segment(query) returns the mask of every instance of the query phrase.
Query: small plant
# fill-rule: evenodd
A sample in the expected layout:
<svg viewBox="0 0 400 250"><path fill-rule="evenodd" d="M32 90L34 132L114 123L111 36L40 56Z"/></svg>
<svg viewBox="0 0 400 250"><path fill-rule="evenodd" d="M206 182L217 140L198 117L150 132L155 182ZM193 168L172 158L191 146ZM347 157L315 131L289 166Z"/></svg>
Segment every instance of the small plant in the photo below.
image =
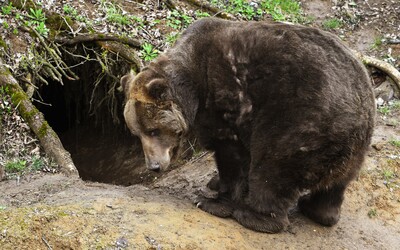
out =
<svg viewBox="0 0 400 250"><path fill-rule="evenodd" d="M145 25L144 20L141 18L137 16L131 16L131 18L139 27L139 28L143 29Z"/></svg>
<svg viewBox="0 0 400 250"><path fill-rule="evenodd" d="M210 17L210 14L206 12L201 12L203 11L196 10L195 13L195 15L198 19L206 17Z"/></svg>
<svg viewBox="0 0 400 250"><path fill-rule="evenodd" d="M8 100L8 85L7 87L3 86L0 86L0 116L4 114L11 114L12 112L12 106L11 106L9 101ZM0 121L1 123L1 119Z"/></svg>
<svg viewBox="0 0 400 250"><path fill-rule="evenodd" d="M324 29L336 29L342 27L342 21L336 18L332 18L330 19L329 19L323 22L322 25Z"/></svg>
<svg viewBox="0 0 400 250"><path fill-rule="evenodd" d="M389 141L390 144L396 147L399 147L400 149L400 140L397 140L393 139Z"/></svg>
<svg viewBox="0 0 400 250"><path fill-rule="evenodd" d="M399 110L400 110L400 101L398 100L395 101L390 105L392 109Z"/></svg>
<svg viewBox="0 0 400 250"><path fill-rule="evenodd" d="M46 26L45 23L46 19L45 14L41 9L37 9L37 10L30 8L30 14L28 14L28 16L31 20L26 22L25 24L30 27L34 29L38 32L39 35L47 37L49 30Z"/></svg>
<svg viewBox="0 0 400 250"><path fill-rule="evenodd" d="M228 0L224 1L220 0L212 0L211 4L220 8L229 13L236 14L240 15L248 20L252 20L257 19L261 17L266 14L270 15L274 20L279 21L286 21L299 22L304 19L301 15L301 10L299 2L294 0L271 0L255 1L233 0Z"/></svg>
<svg viewBox="0 0 400 250"><path fill-rule="evenodd" d="M42 36L43 36L47 37L48 35L49 29L45 26L44 22L40 22L35 28L38 33Z"/></svg>
<svg viewBox="0 0 400 250"><path fill-rule="evenodd" d="M112 3L106 3L105 7L106 15L106 20L112 23L117 24L122 26L130 24L131 22L128 15L124 15L122 12L122 11L119 6L117 6Z"/></svg>
<svg viewBox="0 0 400 250"><path fill-rule="evenodd" d="M76 17L78 14L77 10L75 8L68 4L64 4L63 7L63 9L64 13L65 13L74 17Z"/></svg>
<svg viewBox="0 0 400 250"><path fill-rule="evenodd" d="M72 6L68 4L64 4L63 6L63 10L65 14L69 15L73 18L80 22L84 22L88 23L85 17L81 15L79 15L77 10Z"/></svg>
<svg viewBox="0 0 400 250"><path fill-rule="evenodd" d="M38 157L34 157L32 161L32 165L31 166L32 170L37 171L41 170L44 166L45 165L42 159Z"/></svg>
<svg viewBox="0 0 400 250"><path fill-rule="evenodd" d="M382 106L378 108L378 112L384 115L388 115L390 113L390 109L389 106L385 105L386 106Z"/></svg>
<svg viewBox="0 0 400 250"><path fill-rule="evenodd" d="M37 9L37 10L30 8L30 14L28 14L28 17L32 19L34 24L37 24L45 22L47 18L46 18L44 13L43 13L42 9Z"/></svg>
<svg viewBox="0 0 400 250"><path fill-rule="evenodd" d="M144 43L142 46L142 58L146 61L150 61L157 57L159 53L159 51L153 47L153 45L149 43Z"/></svg>
<svg viewBox="0 0 400 250"><path fill-rule="evenodd" d="M5 21L4 21L1 23L4 28L4 29L8 29L9 28L9 24Z"/></svg>
<svg viewBox="0 0 400 250"><path fill-rule="evenodd" d="M392 170L388 169L384 169L382 173L383 178L387 181L395 177L395 173Z"/></svg>
<svg viewBox="0 0 400 250"><path fill-rule="evenodd" d="M5 165L5 171L11 173L22 173L26 168L26 161L24 160L15 160L17 161L7 162Z"/></svg>
<svg viewBox="0 0 400 250"><path fill-rule="evenodd" d="M173 32L169 34L166 37L166 42L171 45L173 45L178 38L180 34L179 32Z"/></svg>
<svg viewBox="0 0 400 250"><path fill-rule="evenodd" d="M189 16L179 12L178 10L175 10L171 12L168 18L167 25L177 30L180 30L187 27L188 26L193 22L193 18Z"/></svg>
<svg viewBox="0 0 400 250"><path fill-rule="evenodd" d="M371 46L372 49L376 49L382 45L382 37L376 37L374 40L374 42Z"/></svg>
<svg viewBox="0 0 400 250"><path fill-rule="evenodd" d="M377 210L374 208L372 208L369 212L368 210L368 214L367 214L369 218L372 218L377 216Z"/></svg>
<svg viewBox="0 0 400 250"><path fill-rule="evenodd" d="M2 6L1 9L1 13L4 15L10 15L12 11L13 8L12 3L11 1L9 4L10 5L4 6Z"/></svg>
<svg viewBox="0 0 400 250"><path fill-rule="evenodd" d="M1 96L3 100L4 98L7 94L8 92L9 94L9 87L7 86L0 86L0 98Z"/></svg>

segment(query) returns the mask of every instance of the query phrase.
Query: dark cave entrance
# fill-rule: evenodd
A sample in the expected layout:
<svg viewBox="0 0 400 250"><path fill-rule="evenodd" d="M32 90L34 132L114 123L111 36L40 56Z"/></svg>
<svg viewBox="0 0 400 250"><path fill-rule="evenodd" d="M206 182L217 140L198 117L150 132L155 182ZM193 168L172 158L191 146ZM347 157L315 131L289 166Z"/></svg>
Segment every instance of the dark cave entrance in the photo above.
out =
<svg viewBox="0 0 400 250"><path fill-rule="evenodd" d="M84 180L111 183L121 185L131 185L153 179L154 173L147 171L144 165L144 159L139 139L131 135L125 125L123 118L123 93L117 90L120 85L116 83L122 75L129 71L130 66L126 63L119 61L116 55L109 55L113 57L115 64L109 67L113 76L107 75L99 62L94 60L86 62L73 69L81 80L73 81L63 79L64 85L46 78L49 84L41 86L34 97L37 101L33 102L44 115L46 119L61 139L65 149L69 151L82 179ZM78 64L73 58L67 58L68 65Z"/></svg>

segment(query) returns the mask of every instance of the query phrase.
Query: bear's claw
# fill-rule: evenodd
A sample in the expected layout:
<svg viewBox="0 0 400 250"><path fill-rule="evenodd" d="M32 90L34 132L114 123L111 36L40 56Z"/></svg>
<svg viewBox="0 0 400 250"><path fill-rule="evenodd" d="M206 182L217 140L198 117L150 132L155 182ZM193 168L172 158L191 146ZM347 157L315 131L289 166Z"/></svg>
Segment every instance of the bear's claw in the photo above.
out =
<svg viewBox="0 0 400 250"><path fill-rule="evenodd" d="M231 203L227 201L217 199L213 199L203 198L200 201L196 202L196 207L199 208L204 211L216 216L224 218L229 217L232 215L234 209Z"/></svg>

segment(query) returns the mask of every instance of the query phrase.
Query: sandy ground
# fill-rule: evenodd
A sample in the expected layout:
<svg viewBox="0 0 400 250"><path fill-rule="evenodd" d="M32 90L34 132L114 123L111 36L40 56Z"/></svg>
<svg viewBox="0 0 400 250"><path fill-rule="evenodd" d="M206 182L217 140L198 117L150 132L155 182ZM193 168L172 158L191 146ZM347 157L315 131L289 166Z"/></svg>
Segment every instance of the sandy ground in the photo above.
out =
<svg viewBox="0 0 400 250"><path fill-rule="evenodd" d="M374 205L375 199L387 201L389 192L385 186L371 192L370 188L375 185L367 171L373 171L375 159L369 156L359 179L352 184L347 193L343 208L341 220L336 226L329 228L316 224L301 215L294 209L290 217L291 225L284 233L273 235L258 233L245 229L233 220L214 217L196 208L192 202L197 195L210 193L203 187L214 173L213 155L207 154L198 160L173 171L149 186L136 185L125 187L105 184L84 182L78 179L71 179L61 175L46 175L22 180L19 186L13 180L1 183L0 203L8 207L0 212L0 244L3 249L188 249L366 249L398 249L400 230L399 203L395 201L382 205L375 216L368 216Z"/></svg>

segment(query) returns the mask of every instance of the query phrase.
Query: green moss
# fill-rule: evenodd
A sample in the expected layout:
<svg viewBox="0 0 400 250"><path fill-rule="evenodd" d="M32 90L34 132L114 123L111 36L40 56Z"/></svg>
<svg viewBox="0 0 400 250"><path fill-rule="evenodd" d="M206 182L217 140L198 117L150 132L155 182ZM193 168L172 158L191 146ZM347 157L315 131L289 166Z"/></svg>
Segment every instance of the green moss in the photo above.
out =
<svg viewBox="0 0 400 250"><path fill-rule="evenodd" d="M21 92L15 91L14 93L14 90L11 96L12 103L16 106L20 103L28 98L26 94L20 91Z"/></svg>
<svg viewBox="0 0 400 250"><path fill-rule="evenodd" d="M58 31L69 30L68 24L70 26L72 26L74 23L70 17L66 16L63 18L61 15L57 14L51 14L47 16L46 25L50 30L50 32L54 31Z"/></svg>
<svg viewBox="0 0 400 250"><path fill-rule="evenodd" d="M31 119L34 118L35 115L38 114L39 111L36 109L34 109L29 112L25 112L24 117L23 115L24 119L31 121L29 120L33 120Z"/></svg>
<svg viewBox="0 0 400 250"><path fill-rule="evenodd" d="M5 41L4 40L0 38L0 47L6 49L7 49L7 45Z"/></svg>
<svg viewBox="0 0 400 250"><path fill-rule="evenodd" d="M48 121L44 121L38 131L38 135L39 139L40 139L46 136L48 132L50 127L48 123L46 122Z"/></svg>

